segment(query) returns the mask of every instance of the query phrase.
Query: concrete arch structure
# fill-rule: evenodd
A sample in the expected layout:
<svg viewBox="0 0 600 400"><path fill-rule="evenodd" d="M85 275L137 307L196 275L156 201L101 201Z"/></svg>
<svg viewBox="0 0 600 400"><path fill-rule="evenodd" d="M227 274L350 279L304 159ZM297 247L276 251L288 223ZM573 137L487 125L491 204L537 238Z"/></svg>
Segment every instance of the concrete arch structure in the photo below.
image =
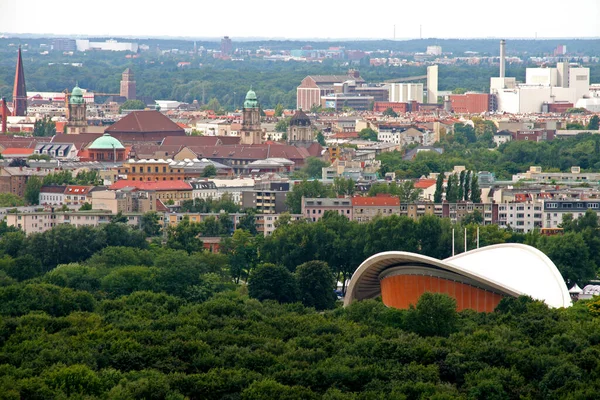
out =
<svg viewBox="0 0 600 400"><path fill-rule="evenodd" d="M344 303L345 307L355 301L382 296L383 301L387 306L399 308L408 308L410 304L415 304L424 291L446 293L457 299L457 308L461 310L466 308L489 312L494 309L502 298L528 295L535 299L544 301L548 306L556 308L571 306L571 300L568 290L556 266L546 255L533 247L521 244L499 244L474 250L443 260L408 252L394 251L384 252L371 256L360 265L350 280Z"/></svg>

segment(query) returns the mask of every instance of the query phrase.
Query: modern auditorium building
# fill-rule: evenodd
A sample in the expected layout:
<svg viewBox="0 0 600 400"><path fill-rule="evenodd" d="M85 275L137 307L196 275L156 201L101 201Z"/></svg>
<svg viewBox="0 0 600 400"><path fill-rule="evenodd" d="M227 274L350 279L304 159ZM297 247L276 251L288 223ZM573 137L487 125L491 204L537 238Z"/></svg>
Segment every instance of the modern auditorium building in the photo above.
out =
<svg viewBox="0 0 600 400"><path fill-rule="evenodd" d="M556 308L571 306L571 299L562 276L552 261L544 254L535 248L521 244L499 244L470 251L444 260L440 260L414 253L395 251L384 252L371 256L358 267L349 284L344 302L345 306L357 301L381 296L385 306L403 309L416 304L421 295L426 292L446 293L457 300L457 310L471 309L482 312L492 312L502 298L526 295L545 302L548 306Z"/></svg>

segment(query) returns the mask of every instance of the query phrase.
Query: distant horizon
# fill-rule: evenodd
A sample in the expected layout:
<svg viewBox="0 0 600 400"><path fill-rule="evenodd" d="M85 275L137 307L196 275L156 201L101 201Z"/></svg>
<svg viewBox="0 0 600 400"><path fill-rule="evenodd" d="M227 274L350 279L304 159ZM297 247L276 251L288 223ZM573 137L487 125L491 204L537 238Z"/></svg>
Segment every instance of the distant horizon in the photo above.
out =
<svg viewBox="0 0 600 400"><path fill-rule="evenodd" d="M370 4L359 7L318 0L305 0L301 3L284 4L277 0L262 0L258 3L241 0L231 0L226 3L181 0L177 3L156 5L134 1L105 0L100 4L92 4L79 0L57 0L50 2L42 0L14 1L4 0L0 2L0 29L13 35L22 34L67 36L149 38L220 38L227 35L240 41L267 38L274 40L314 40L325 41L348 40L409 40L423 38L451 38L455 39L504 38L540 39L571 38L600 38L600 2L596 0L580 0L574 5L566 6L563 0L506 0L489 10L486 3L474 0L415 2L400 2L378 5Z"/></svg>
<svg viewBox="0 0 600 400"><path fill-rule="evenodd" d="M520 37L500 36L496 37L492 36L484 37L431 37L417 38L413 37L397 38L344 37L334 38L306 37L293 38L291 37L271 37L253 36L237 37L229 36L232 41L244 42L259 41L284 41L297 42L301 41L320 42L347 41L388 41L392 42L411 41L446 40L538 40L600 40L600 36L578 37ZM209 41L219 42L225 36L185 36L151 35L127 35L81 34L27 33L0 32L0 39L21 38L39 39L54 38L79 39L89 39L94 38L119 40L117 39L140 40L166 40Z"/></svg>

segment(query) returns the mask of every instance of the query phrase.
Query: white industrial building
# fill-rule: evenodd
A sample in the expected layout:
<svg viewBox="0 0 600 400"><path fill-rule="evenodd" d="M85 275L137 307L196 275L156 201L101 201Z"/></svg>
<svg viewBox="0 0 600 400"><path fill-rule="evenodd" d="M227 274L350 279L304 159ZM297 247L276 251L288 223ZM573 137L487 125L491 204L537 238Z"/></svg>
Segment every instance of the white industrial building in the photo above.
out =
<svg viewBox="0 0 600 400"><path fill-rule="evenodd" d="M401 102L406 103L414 101L421 103L423 102L424 87L423 83L391 83L389 89L389 102Z"/></svg>
<svg viewBox="0 0 600 400"><path fill-rule="evenodd" d="M76 39L76 47L78 51L100 50L107 51L125 51L138 52L138 44L130 42L119 42L115 40L107 40L104 42L93 42L87 39Z"/></svg>
<svg viewBox="0 0 600 400"><path fill-rule="evenodd" d="M526 83L517 83L515 77L505 77L505 43L502 39L500 53L500 76L491 78L490 85L490 93L496 96L497 110L501 112L514 113L541 113L544 103L567 102L575 104L590 92L590 73L589 68L581 67L564 62L558 63L556 67L548 68L526 68Z"/></svg>

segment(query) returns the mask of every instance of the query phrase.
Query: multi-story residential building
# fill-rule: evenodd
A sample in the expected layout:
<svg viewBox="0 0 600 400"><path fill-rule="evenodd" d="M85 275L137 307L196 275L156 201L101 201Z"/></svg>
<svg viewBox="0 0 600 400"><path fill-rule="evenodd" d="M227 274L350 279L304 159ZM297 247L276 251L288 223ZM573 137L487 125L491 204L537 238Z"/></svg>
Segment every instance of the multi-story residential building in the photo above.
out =
<svg viewBox="0 0 600 400"><path fill-rule="evenodd" d="M186 218L188 218L190 222L194 223L198 223L202 222L208 218L214 218L218 219L221 215L220 213L170 213L165 216L165 225L171 226L175 226ZM232 219L234 229L239 223L241 217L246 214L240 213L232 213L227 215Z"/></svg>
<svg viewBox="0 0 600 400"><path fill-rule="evenodd" d="M67 205L81 205L85 203L91 203L92 197L91 193L95 188L95 186L69 185L64 188L64 203Z"/></svg>
<svg viewBox="0 0 600 400"><path fill-rule="evenodd" d="M543 228L557 228L562 222L563 216L568 213L572 214L574 220L583 216L588 209L593 211L600 216L600 200L589 201L573 200L556 200L545 200L543 204Z"/></svg>
<svg viewBox="0 0 600 400"><path fill-rule="evenodd" d="M242 206L244 209L249 208L253 208L260 214L278 214L287 211L287 206L285 202L287 197L288 191L264 190L251 190L242 192Z"/></svg>
<svg viewBox="0 0 600 400"><path fill-rule="evenodd" d="M65 186L51 185L45 185L41 187L39 197L39 204L43 205L62 206L65 202Z"/></svg>
<svg viewBox="0 0 600 400"><path fill-rule="evenodd" d="M2 167L0 170L0 192L5 193L12 193L20 197L24 196L26 186L28 179L32 176L37 176L42 178L52 171L45 169L41 169L21 167Z"/></svg>
<svg viewBox="0 0 600 400"><path fill-rule="evenodd" d="M354 220L360 222L368 222L378 216L386 217L393 215L400 215L400 199L397 197L382 195L372 197L352 197L352 203L353 211L352 215Z"/></svg>
<svg viewBox="0 0 600 400"><path fill-rule="evenodd" d="M212 199L216 199L219 197L217 193L218 193L218 189L216 185L213 181L205 180L200 181L191 181L189 182L192 188L192 197L195 199L205 199L203 200Z"/></svg>
<svg viewBox="0 0 600 400"><path fill-rule="evenodd" d="M93 210L108 210L115 214L119 212L124 213L144 213L153 211L157 211L157 200L155 191L143 191L133 188L122 188L124 189L114 191L112 190L98 190L92 191L92 197L91 202Z"/></svg>
<svg viewBox="0 0 600 400"><path fill-rule="evenodd" d="M427 202L422 203L400 203L400 215L407 216L415 220L427 215L432 215L440 217L443 217L443 204L439 204Z"/></svg>
<svg viewBox="0 0 600 400"><path fill-rule="evenodd" d="M458 223L466 216L473 213L475 210L479 211L483 218L483 224L486 225L495 224L498 219L498 204L494 203L482 203L461 202L457 203L443 203L443 212L442 216L445 217L450 218L453 223Z"/></svg>
<svg viewBox="0 0 600 400"><path fill-rule="evenodd" d="M182 201L192 199L192 188L189 183L182 181L142 181L120 180L109 187L110 190L120 190L126 188L135 188L141 191L151 191L156 192L156 199L161 200L164 204L171 202L174 204L178 204Z"/></svg>
<svg viewBox="0 0 600 400"><path fill-rule="evenodd" d="M282 214L257 214L255 217L255 225L258 232L264 234L264 236L269 236L275 231L277 223ZM298 221L304 218L304 215L300 214L286 214L290 217L290 222Z"/></svg>
<svg viewBox="0 0 600 400"><path fill-rule="evenodd" d="M127 176L127 180L138 181L165 181L184 180L184 167L175 162L159 159L158 160L151 159L147 160L138 160L140 161L131 160L123 164L118 170L118 174Z"/></svg>
<svg viewBox="0 0 600 400"><path fill-rule="evenodd" d="M111 222L113 214L108 211L88 211L78 212L68 211L66 212L42 212L20 213L10 213L6 215L6 221L8 225L21 229L24 233L28 235L32 233L41 233L51 229L56 226L62 224L70 224L76 227L85 226L90 226L94 227ZM127 224L133 226L139 226L142 214L127 214Z"/></svg>
<svg viewBox="0 0 600 400"><path fill-rule="evenodd" d="M538 201L536 202L515 202L498 204L498 217L497 224L502 227L511 227L516 231L526 233L535 229L541 228L543 224L543 202Z"/></svg>
<svg viewBox="0 0 600 400"><path fill-rule="evenodd" d="M349 220L353 220L353 214L352 199L348 198L302 198L302 215L307 219L314 222L321 219L326 211L332 211L340 214L346 216Z"/></svg>

